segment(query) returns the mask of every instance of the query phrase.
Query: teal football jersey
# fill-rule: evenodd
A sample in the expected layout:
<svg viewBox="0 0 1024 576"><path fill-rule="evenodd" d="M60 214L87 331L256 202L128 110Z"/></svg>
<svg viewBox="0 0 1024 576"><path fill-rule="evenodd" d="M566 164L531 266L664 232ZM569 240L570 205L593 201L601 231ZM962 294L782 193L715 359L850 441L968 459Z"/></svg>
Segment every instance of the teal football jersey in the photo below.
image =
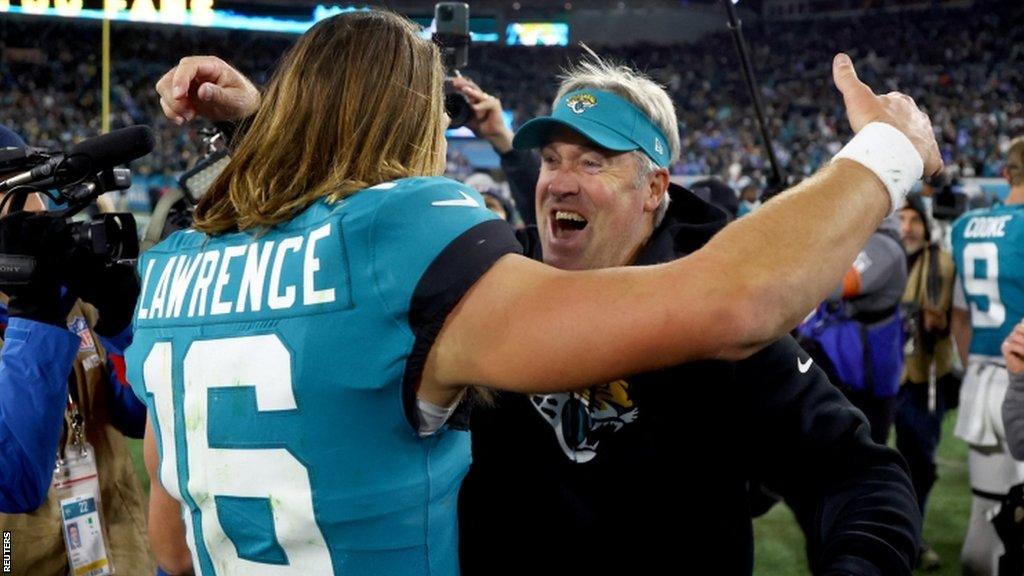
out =
<svg viewBox="0 0 1024 576"><path fill-rule="evenodd" d="M1012 205L972 211L965 214L954 223L951 237L957 273L971 312L972 335L970 353L988 356L1001 356L1000 348L1003 341L1024 315L1024 205Z"/></svg>
<svg viewBox="0 0 1024 576"><path fill-rule="evenodd" d="M337 203L317 202L290 221L261 234L235 233L212 237L193 231L177 233L144 254L139 265L143 286L136 314L134 342L126 354L133 389L149 408L160 454L159 479L170 494L183 503L183 515L196 572L202 575L453 575L458 573L456 507L458 488L471 460L468 432L447 427L424 439L417 434L415 392L423 362L444 319L469 287L501 256L519 249L509 226L487 210L477 192L445 178L411 178L374 186Z"/></svg>

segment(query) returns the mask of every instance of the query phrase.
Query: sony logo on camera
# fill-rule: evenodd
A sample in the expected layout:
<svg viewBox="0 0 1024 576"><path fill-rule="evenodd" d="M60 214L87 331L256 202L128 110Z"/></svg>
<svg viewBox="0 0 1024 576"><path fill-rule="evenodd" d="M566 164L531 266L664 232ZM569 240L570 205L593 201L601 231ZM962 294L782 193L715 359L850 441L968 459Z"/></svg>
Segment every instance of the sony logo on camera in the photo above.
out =
<svg viewBox="0 0 1024 576"><path fill-rule="evenodd" d="M30 279L35 267L35 261L33 257L20 255L8 255L0 254L0 286L11 286L27 284Z"/></svg>

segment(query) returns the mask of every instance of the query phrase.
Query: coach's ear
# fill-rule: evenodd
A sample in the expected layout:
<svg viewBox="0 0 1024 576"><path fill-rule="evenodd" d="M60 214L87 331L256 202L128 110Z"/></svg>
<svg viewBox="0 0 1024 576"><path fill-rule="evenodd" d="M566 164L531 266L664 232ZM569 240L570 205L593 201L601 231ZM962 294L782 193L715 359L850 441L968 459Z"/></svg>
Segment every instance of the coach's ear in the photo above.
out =
<svg viewBox="0 0 1024 576"><path fill-rule="evenodd" d="M667 169L658 169L651 174L647 183L644 207L645 211L651 213L655 212L667 192L670 181L669 172Z"/></svg>

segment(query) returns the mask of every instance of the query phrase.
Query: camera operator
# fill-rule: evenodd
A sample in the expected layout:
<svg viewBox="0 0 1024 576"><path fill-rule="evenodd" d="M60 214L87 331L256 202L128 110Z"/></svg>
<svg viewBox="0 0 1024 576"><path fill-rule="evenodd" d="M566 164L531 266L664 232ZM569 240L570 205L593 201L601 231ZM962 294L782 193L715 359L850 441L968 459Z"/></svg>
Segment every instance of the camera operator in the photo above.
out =
<svg viewBox="0 0 1024 576"><path fill-rule="evenodd" d="M898 396L898 405L895 417L896 447L908 463L920 511L924 515L929 494L936 480L936 451L941 438L941 424L948 405L950 390L958 390L959 381L953 369L953 349L949 327L955 271L955 266L951 256L933 236L930 210L920 195L908 195L906 202L899 211L901 239L907 255L908 280L901 304L905 331L909 339L904 348L905 364ZM940 560L938 554L928 544L923 544L918 564L926 570L937 568Z"/></svg>
<svg viewBox="0 0 1024 576"><path fill-rule="evenodd" d="M122 574L152 574L156 568L147 546L143 496L124 437L142 437L146 411L125 382L122 352L132 339L130 322L140 286L132 265L106 263L99 258L78 256L68 263L51 231L59 218L41 212L46 208L39 194L29 194L23 209L0 218L0 254L35 257L35 266L25 283L0 282L0 326L3 330L0 375L0 529L11 532L11 565L15 573L43 576L65 576L90 563L99 575L112 573L114 566ZM69 502L83 503L92 498L95 508L71 522L62 510ZM0 147L25 147L23 140L8 130L0 127ZM68 548L66 539L76 536L77 544Z"/></svg>

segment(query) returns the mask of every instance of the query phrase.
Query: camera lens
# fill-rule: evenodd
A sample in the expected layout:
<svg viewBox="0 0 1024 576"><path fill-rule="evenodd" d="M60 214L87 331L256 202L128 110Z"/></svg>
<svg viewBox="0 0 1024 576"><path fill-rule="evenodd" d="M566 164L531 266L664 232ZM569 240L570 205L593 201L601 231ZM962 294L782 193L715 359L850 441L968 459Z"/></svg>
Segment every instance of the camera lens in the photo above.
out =
<svg viewBox="0 0 1024 576"><path fill-rule="evenodd" d="M437 16L439 20L445 21L449 21L453 20L454 16L454 12L452 7L448 6L441 6L438 8L438 12Z"/></svg>

